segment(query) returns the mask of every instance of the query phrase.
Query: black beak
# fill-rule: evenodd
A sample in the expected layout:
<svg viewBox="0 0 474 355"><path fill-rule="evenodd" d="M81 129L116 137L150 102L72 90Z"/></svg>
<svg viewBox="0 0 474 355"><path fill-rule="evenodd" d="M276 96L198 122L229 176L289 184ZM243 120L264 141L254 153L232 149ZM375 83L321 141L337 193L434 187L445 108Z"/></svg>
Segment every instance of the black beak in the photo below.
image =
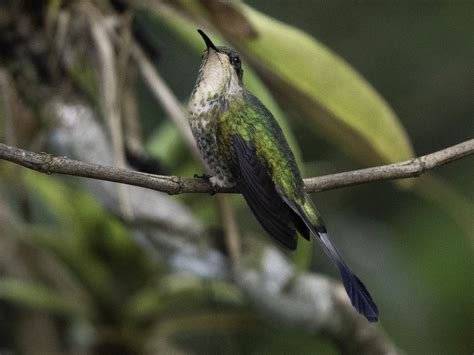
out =
<svg viewBox="0 0 474 355"><path fill-rule="evenodd" d="M211 48L217 52L219 52L219 51L215 45L214 45L210 39L202 30L198 29L198 32L204 40L206 45L208 49Z"/></svg>

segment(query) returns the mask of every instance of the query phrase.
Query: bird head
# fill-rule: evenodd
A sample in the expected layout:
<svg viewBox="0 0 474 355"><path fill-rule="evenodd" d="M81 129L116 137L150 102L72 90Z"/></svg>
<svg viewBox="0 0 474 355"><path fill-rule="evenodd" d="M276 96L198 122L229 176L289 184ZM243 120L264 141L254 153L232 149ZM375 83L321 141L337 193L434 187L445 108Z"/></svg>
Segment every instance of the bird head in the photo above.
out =
<svg viewBox="0 0 474 355"><path fill-rule="evenodd" d="M207 47L203 55L200 70L199 84L208 96L217 97L235 95L242 92L242 81L243 71L241 67L240 57L236 51L226 47L216 47L210 39L202 30L198 30L204 41Z"/></svg>

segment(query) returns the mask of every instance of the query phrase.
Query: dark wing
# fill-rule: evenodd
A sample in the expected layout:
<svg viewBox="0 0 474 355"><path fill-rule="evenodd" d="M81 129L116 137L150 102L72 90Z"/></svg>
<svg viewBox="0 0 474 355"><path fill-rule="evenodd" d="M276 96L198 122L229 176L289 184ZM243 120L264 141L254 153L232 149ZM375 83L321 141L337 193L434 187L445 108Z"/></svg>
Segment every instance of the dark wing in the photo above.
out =
<svg viewBox="0 0 474 355"><path fill-rule="evenodd" d="M256 217L269 234L291 250L295 250L297 245L296 229L306 238L309 238L310 231L318 238L325 251L338 268L346 290L353 306L370 321L376 321L378 317L378 309L364 285L360 280L351 270L328 237L324 225L310 219L302 206L296 204L285 196L279 188L275 186L270 176L269 169L257 155L255 146L251 142L247 141L239 135L233 135L230 140L231 145L229 166L241 192ZM315 212L314 205L305 205Z"/></svg>
<svg viewBox="0 0 474 355"><path fill-rule="evenodd" d="M259 222L269 234L289 249L295 250L297 246L297 229L305 238L309 238L309 230L300 218L285 202L277 191L269 173L268 169L257 156L255 146L238 135L234 135L231 139L232 148L231 151L231 160L229 166L233 175L236 179L239 189Z"/></svg>

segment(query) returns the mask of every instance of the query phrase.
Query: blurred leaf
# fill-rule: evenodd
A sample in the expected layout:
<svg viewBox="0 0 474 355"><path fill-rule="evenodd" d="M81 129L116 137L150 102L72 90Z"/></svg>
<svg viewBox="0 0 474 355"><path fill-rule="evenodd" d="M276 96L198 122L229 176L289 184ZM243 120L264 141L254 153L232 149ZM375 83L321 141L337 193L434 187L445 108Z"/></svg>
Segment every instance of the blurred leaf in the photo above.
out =
<svg viewBox="0 0 474 355"><path fill-rule="evenodd" d="M90 312L83 304L79 304L68 302L62 295L47 287L36 282L17 279L2 278L0 281L0 299L15 304L19 306L33 309L41 311L49 312L70 317L82 317Z"/></svg>
<svg viewBox="0 0 474 355"><path fill-rule="evenodd" d="M52 214L57 221L63 226L68 228L73 233L80 233L84 230L81 222L77 217L77 209L75 203L71 203L75 199L71 199L71 190L56 179L54 179L49 176L29 170L24 170L24 178L25 184L32 196L38 199L43 206L41 206L41 212L48 212Z"/></svg>
<svg viewBox="0 0 474 355"><path fill-rule="evenodd" d="M157 128L149 139L147 145L148 149L153 155L157 157L168 166L176 168L181 154L186 148L184 141L177 127L169 120L164 122Z"/></svg>
<svg viewBox="0 0 474 355"><path fill-rule="evenodd" d="M90 254L87 249L88 245L86 239L87 229L91 228L91 222L89 218L99 219L101 215L99 206L92 198L80 197L82 193L71 189L57 179L31 171L25 171L25 184L29 189L31 194L39 199L42 208L53 215L63 231L53 234L42 234L38 236L36 242L42 247L50 250L80 278L82 282L95 289L101 289L107 286L108 273L104 265Z"/></svg>
<svg viewBox="0 0 474 355"><path fill-rule="evenodd" d="M473 198L462 194L454 188L448 181L444 180L440 177L433 174L428 174L418 178L415 185L414 192L425 200L431 203L445 213L461 228L465 231L466 236L472 241L474 241L474 202Z"/></svg>
<svg viewBox="0 0 474 355"><path fill-rule="evenodd" d="M36 235L34 243L43 249L50 250L73 275L79 280L81 285L102 308L111 308L122 303L123 299L134 293L156 271L154 263L144 256L145 252L136 244L123 224L103 209L92 196L80 190L74 190L55 178L33 172L27 172L25 180L30 192L38 197L41 208L53 214L57 222L61 227L54 233L44 233Z"/></svg>
<svg viewBox="0 0 474 355"><path fill-rule="evenodd" d="M322 337L315 337L300 331L299 329L291 329L279 328L277 333L272 326L259 331L257 336L253 335L256 339L254 338L255 346L251 353L252 355L263 354L281 355L290 354L302 354L335 355L340 353L335 346L329 340Z"/></svg>
<svg viewBox="0 0 474 355"><path fill-rule="evenodd" d="M130 298L129 302L125 306L124 304L125 309L124 313L127 318L134 321L142 321L151 320L155 319L157 314L164 308L164 304L160 298L160 291L154 286L140 289L134 296Z"/></svg>
<svg viewBox="0 0 474 355"><path fill-rule="evenodd" d="M243 310L237 310L239 311L218 312L206 314L176 316L165 319L161 322L156 335L163 338L173 336L179 334L197 334L203 335L210 332L222 334L226 334L241 331L248 331L258 326L258 320L254 312Z"/></svg>
<svg viewBox="0 0 474 355"><path fill-rule="evenodd" d="M371 87L369 83L346 62L312 37L293 27L271 18L243 4L239 6L242 14L255 30L258 36L237 36L225 26L218 27L224 35L247 57L258 72L279 94L282 99L286 99L301 112L305 123L317 134L336 144L343 150L367 164L372 164L407 160L413 156L412 148L406 133L393 111L379 94ZM212 19L217 26L221 23L217 20L223 11L213 11L210 7ZM225 3L235 8L236 3Z"/></svg>
<svg viewBox="0 0 474 355"><path fill-rule="evenodd" d="M129 302L126 306L126 313L131 319L138 320L144 320L150 318L156 318L160 312L176 312L180 313L186 309L201 309L206 305L211 304L215 307L232 306L242 306L244 303L243 296L236 286L225 282L217 281L204 281L191 275L173 274L168 276L161 278L158 285L153 285L150 287L141 289Z"/></svg>
<svg viewBox="0 0 474 355"><path fill-rule="evenodd" d="M208 298L210 294L214 300L220 303L226 303L236 305L243 305L244 300L240 291L234 284L217 280L208 281L197 278L194 276L183 274L174 274L163 278L160 283L160 290L173 298L175 294L182 293L184 294L188 292L205 295Z"/></svg>
<svg viewBox="0 0 474 355"><path fill-rule="evenodd" d="M94 70L94 66L89 62L91 59L86 57L82 58L77 56L72 64L69 69L69 73L72 80L75 84L79 86L90 100L95 103L99 105L98 98L100 97L99 90L96 78L96 74Z"/></svg>
<svg viewBox="0 0 474 355"><path fill-rule="evenodd" d="M296 267L301 271L305 270L309 270L311 265L312 255L312 247L314 243L306 241L303 238L299 238L298 243L298 247L292 255L292 259Z"/></svg>

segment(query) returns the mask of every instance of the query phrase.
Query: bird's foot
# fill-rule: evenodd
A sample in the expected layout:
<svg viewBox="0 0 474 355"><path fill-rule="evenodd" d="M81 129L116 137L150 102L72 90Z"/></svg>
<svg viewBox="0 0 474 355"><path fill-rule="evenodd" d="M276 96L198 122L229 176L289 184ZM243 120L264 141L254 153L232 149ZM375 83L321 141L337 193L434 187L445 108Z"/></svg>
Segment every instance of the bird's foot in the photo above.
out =
<svg viewBox="0 0 474 355"><path fill-rule="evenodd" d="M194 174L194 178L204 179L210 183L213 189L212 193L211 191L210 194L211 196L215 195L215 191L214 191L217 185L215 181L216 181L217 176L211 176L207 174L197 175L199 174Z"/></svg>
<svg viewBox="0 0 474 355"><path fill-rule="evenodd" d="M195 173L194 178L204 179L210 183L214 191L213 190L210 194L211 196L215 194L215 190L218 188L231 188L235 186L235 182L224 176L219 175L211 176L206 174L200 175L196 174Z"/></svg>
<svg viewBox="0 0 474 355"><path fill-rule="evenodd" d="M233 180L228 178L228 177L216 175L217 176L214 176L210 177L209 181L214 188L218 187L219 188L231 188L235 186L236 185L234 181Z"/></svg>
<svg viewBox="0 0 474 355"><path fill-rule="evenodd" d="M210 181L211 177L211 176L207 174L197 175L199 174L194 174L194 178L205 179L203 180Z"/></svg>

